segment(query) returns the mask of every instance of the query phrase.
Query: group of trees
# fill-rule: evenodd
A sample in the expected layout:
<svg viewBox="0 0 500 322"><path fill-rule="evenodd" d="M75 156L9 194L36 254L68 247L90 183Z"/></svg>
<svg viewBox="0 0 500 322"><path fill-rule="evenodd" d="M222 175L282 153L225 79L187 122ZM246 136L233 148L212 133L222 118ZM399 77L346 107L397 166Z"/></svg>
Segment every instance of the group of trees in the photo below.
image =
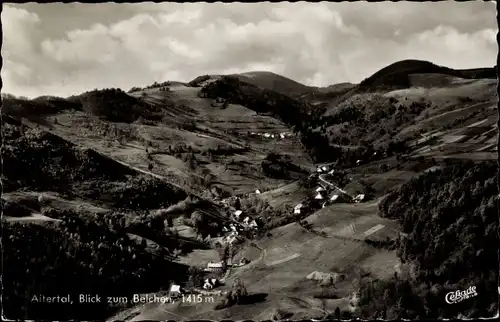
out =
<svg viewBox="0 0 500 322"><path fill-rule="evenodd" d="M35 121L39 118L46 115L56 114L65 110L82 110L82 106L80 102L52 96L44 96L33 99L29 99L25 97L17 97L11 94L2 93L2 114L17 117L23 117Z"/></svg>
<svg viewBox="0 0 500 322"><path fill-rule="evenodd" d="M364 317L398 318L455 318L461 315L471 318L494 315L498 308L498 251L494 245L498 245L498 192L497 177L498 165L494 162L483 162L479 163L465 162L421 175L391 193L380 205L380 211L383 216L399 220L406 236L399 240L398 255L403 263L413 268L413 277L406 279L394 278L388 281L379 281L365 287L361 292L362 303L361 308ZM445 293L465 290L470 286L476 286L478 296L453 305L448 304L444 301Z"/></svg>
<svg viewBox="0 0 500 322"><path fill-rule="evenodd" d="M218 303L215 307L216 311L222 309L235 305L240 304L245 304L249 298L248 292L243 282L238 278L234 282L231 289L222 301Z"/></svg>
<svg viewBox="0 0 500 322"><path fill-rule="evenodd" d="M66 141L50 133L10 123L4 120L2 128L3 132L4 145L2 154L4 170L4 175L13 182L16 182L17 187L28 187L35 190L41 189L64 192L68 192L74 183L95 179L108 180L118 180L124 178L128 174L133 174L133 171L90 150L81 149Z"/></svg>
<svg viewBox="0 0 500 322"><path fill-rule="evenodd" d="M160 91L169 91L169 87L167 87L171 85L171 82L167 81L160 83L159 83L155 81L154 83L143 88L139 87L132 87L128 92L128 93L132 93L140 91L145 89L149 89L160 88Z"/></svg>
<svg viewBox="0 0 500 322"><path fill-rule="evenodd" d="M130 123L135 121L146 110L147 105L138 99L126 94L122 89L107 89L97 90L86 92L80 95L79 98L82 104L83 110L91 114L101 117L107 121L116 122L121 122Z"/></svg>
<svg viewBox="0 0 500 322"><path fill-rule="evenodd" d="M58 213L63 222L43 225L25 224L6 224L3 228L3 308L5 317L17 319L52 319L65 320L69 319L88 320L106 319L115 308L109 306L104 296L130 296L134 293L143 293L155 291L168 285L169 281L182 281L186 273L186 267L169 261L160 256L155 256L145 251L145 245L131 240L124 231L112 230L102 222L70 213ZM73 304L56 303L50 304L33 302L33 296L63 296L70 294ZM87 304L78 302L79 294L100 295L103 299L101 303Z"/></svg>
<svg viewBox="0 0 500 322"><path fill-rule="evenodd" d="M285 155L281 155L271 152L266 157L261 163L262 170L265 175L273 178L288 179L298 179L309 173L291 162L289 156Z"/></svg>

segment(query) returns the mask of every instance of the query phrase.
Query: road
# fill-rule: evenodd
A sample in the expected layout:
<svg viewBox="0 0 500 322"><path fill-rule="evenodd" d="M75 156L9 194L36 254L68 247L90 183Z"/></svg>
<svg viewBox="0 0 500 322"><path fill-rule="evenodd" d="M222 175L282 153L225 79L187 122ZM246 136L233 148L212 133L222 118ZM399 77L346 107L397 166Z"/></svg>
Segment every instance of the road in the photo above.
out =
<svg viewBox="0 0 500 322"><path fill-rule="evenodd" d="M355 198L349 194L344 190L340 188L334 184L330 182L324 178L325 174L321 174L323 175L319 175L319 177L318 177L320 181L332 187L333 187L343 193L352 198Z"/></svg>

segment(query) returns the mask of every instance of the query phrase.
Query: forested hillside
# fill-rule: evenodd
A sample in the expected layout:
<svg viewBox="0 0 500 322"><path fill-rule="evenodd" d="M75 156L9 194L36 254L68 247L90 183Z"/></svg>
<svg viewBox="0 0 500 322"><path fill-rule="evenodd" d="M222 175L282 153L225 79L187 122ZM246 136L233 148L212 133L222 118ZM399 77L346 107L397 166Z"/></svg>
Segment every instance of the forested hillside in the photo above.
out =
<svg viewBox="0 0 500 322"><path fill-rule="evenodd" d="M497 301L498 269L498 207L497 164L493 162L472 163L468 162L421 175L387 196L380 206L381 216L396 219L401 223L405 236L401 238L398 249L398 255L411 273L404 276L396 276L389 281L378 281L364 285L361 291L361 309L363 317L391 319L397 318L417 319L424 316L429 318L466 316L471 318L491 315L498 310ZM478 296L453 305L444 302L446 293L465 290L471 286L476 286Z"/></svg>

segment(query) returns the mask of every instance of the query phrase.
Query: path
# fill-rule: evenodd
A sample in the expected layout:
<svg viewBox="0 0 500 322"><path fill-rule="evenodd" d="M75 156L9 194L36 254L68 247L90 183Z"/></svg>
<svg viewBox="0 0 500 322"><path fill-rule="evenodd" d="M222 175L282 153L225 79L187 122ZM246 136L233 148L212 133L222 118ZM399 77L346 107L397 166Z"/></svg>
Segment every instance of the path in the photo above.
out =
<svg viewBox="0 0 500 322"><path fill-rule="evenodd" d="M324 178L325 175L323 174L318 176L319 180L328 185L333 187L346 195L352 198L354 198L344 190L335 185L336 184L331 183Z"/></svg>

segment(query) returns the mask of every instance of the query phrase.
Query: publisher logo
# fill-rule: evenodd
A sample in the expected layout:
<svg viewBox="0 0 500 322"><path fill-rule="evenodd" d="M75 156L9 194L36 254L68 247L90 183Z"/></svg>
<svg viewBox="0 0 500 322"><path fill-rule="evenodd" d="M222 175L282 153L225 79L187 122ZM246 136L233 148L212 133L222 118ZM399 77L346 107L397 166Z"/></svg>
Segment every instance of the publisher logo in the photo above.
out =
<svg viewBox="0 0 500 322"><path fill-rule="evenodd" d="M476 290L476 286L470 286L467 290L463 290L463 291L458 290L454 292L450 292L446 294L445 299L445 301L449 304L455 304L467 299L477 296L478 294Z"/></svg>

